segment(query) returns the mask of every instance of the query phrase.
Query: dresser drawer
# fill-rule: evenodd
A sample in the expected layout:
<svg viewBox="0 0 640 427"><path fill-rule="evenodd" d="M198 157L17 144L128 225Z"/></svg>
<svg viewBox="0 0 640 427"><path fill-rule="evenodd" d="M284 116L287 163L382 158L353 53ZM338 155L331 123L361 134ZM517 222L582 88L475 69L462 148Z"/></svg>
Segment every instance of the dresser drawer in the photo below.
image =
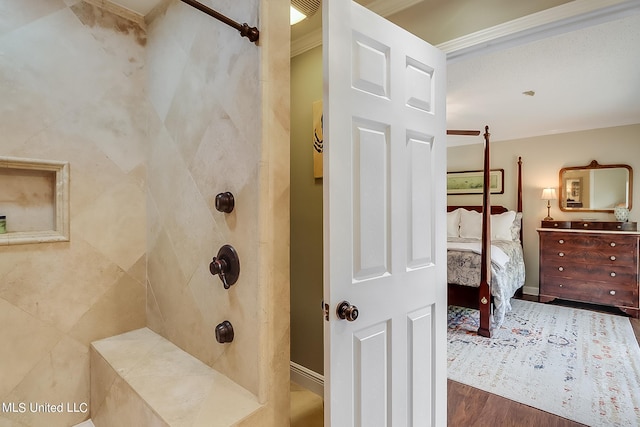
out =
<svg viewBox="0 0 640 427"><path fill-rule="evenodd" d="M600 235L585 233L560 233L541 233L540 238L540 247L546 249L560 249L570 247L574 249L597 250L630 251L635 252L637 249L637 237L625 235L617 235L612 233Z"/></svg>
<svg viewBox="0 0 640 427"><path fill-rule="evenodd" d="M637 240L634 236L601 235L578 233L543 233L540 237L540 251L541 263L561 258L566 262L572 262L588 264L615 265L636 265L638 253Z"/></svg>
<svg viewBox="0 0 640 427"><path fill-rule="evenodd" d="M637 270L634 266L624 265L609 265L569 262L559 257L556 259L541 259L540 263L541 282L550 277L554 277L563 278L567 280L582 280L604 282L614 284L630 284L637 285Z"/></svg>
<svg viewBox="0 0 640 427"><path fill-rule="evenodd" d="M577 282L553 277L545 281L540 287L540 294L552 296L564 299L572 300L605 305L632 307L639 307L639 302L638 287L633 285L618 285L600 282L584 281Z"/></svg>
<svg viewBox="0 0 640 427"><path fill-rule="evenodd" d="M599 222L587 221L572 221L571 224L571 228L576 229L582 229L586 230L591 229L600 230L604 229L604 225L603 224Z"/></svg>
<svg viewBox="0 0 640 427"><path fill-rule="evenodd" d="M552 261L565 262L570 262L590 264L598 264L612 266L635 265L637 256L637 251L628 245L619 245L615 248L609 247L602 248L598 247L587 249L581 247L552 245L540 248L541 264Z"/></svg>

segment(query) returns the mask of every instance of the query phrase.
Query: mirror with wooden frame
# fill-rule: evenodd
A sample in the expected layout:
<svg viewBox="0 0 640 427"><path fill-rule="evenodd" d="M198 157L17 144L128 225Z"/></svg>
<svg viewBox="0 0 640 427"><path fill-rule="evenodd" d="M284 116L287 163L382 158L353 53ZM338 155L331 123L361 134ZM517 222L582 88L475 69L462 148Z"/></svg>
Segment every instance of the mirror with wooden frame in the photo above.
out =
<svg viewBox="0 0 640 427"><path fill-rule="evenodd" d="M588 166L566 167L561 169L559 173L559 206L561 211L570 212L614 212L614 208L621 205L631 209L632 205L632 196L633 176L632 169L629 165L621 164L602 165L594 160Z"/></svg>

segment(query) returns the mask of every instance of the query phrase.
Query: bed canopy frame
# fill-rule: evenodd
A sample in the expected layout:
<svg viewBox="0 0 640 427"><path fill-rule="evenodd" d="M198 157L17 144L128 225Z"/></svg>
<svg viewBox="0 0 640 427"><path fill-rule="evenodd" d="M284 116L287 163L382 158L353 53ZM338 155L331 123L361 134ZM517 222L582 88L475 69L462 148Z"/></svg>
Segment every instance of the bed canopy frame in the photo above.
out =
<svg viewBox="0 0 640 427"><path fill-rule="evenodd" d="M479 287L474 287L452 284L448 284L448 304L478 309L480 313L480 321L477 333L483 337L492 337L491 322L492 307L491 284L491 214L505 213L508 209L502 206L492 206L490 202L490 138L489 127L485 125L483 164L483 189L481 206L448 206L448 212L461 207L470 210L475 210L482 213L482 227L480 281ZM517 172L517 212L522 212L522 160L519 156ZM479 135L481 131L459 131L446 131L451 135ZM520 239L521 245L523 232L521 226L520 231ZM516 294L517 297L522 295L521 287Z"/></svg>

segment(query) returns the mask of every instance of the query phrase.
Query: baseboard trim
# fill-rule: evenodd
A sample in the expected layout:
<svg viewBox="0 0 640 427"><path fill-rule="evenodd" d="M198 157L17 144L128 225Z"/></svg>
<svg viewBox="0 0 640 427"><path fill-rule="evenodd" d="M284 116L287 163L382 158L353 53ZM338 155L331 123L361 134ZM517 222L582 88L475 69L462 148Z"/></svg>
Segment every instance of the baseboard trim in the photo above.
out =
<svg viewBox="0 0 640 427"><path fill-rule="evenodd" d="M523 293L529 295L537 296L539 295L539 291L538 287L528 286L524 286L523 289Z"/></svg>
<svg viewBox="0 0 640 427"><path fill-rule="evenodd" d="M324 376L292 361L290 361L290 379L297 384L306 388L321 397L324 397Z"/></svg>

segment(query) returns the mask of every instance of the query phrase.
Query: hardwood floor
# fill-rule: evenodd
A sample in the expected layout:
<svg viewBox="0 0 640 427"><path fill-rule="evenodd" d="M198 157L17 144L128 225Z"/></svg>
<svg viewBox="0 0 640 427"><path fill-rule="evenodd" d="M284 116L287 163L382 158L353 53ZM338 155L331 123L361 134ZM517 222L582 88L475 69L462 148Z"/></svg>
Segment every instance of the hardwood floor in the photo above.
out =
<svg viewBox="0 0 640 427"><path fill-rule="evenodd" d="M534 408L463 384L448 380L447 398L448 402L448 426L455 427L537 427L541 426L550 427L574 427L583 425ZM322 399L310 392L292 383L291 420L291 427L323 426L323 418ZM636 339L640 343L640 319L630 318ZM616 309L597 306L588 306L589 309L619 314ZM557 300L554 304L583 308L580 304ZM522 299L537 301L537 297L526 296ZM477 416L481 413L482 417Z"/></svg>
<svg viewBox="0 0 640 427"><path fill-rule="evenodd" d="M448 425L458 427L510 426L527 427L571 427L584 425L534 408L463 384L448 380Z"/></svg>

